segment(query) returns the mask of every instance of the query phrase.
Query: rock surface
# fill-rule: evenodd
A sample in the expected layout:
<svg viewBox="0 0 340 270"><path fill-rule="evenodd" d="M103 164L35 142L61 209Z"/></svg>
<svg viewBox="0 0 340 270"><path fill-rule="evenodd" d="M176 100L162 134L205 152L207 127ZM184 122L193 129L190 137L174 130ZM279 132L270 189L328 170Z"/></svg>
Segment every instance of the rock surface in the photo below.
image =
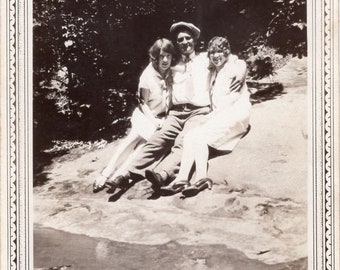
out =
<svg viewBox="0 0 340 270"><path fill-rule="evenodd" d="M74 150L69 154L55 159L44 171L48 181L42 185L34 188L34 221L36 226L49 227L67 232L127 243L153 245L163 245L171 242L189 246L220 245L243 252L248 258L258 260L267 264L284 263L307 257L307 244L308 148L307 59L291 59L271 80L283 83L283 90L269 93L255 93L251 117L251 130L231 154L220 156L211 160L209 166L209 176L215 181L212 190L205 190L194 197L183 199L180 194L169 197L152 198L152 190L146 180L137 183L124 193L116 195L109 194L104 191L96 194L92 194L92 183L96 176L105 166L119 141L108 144L105 148L92 151Z"/></svg>

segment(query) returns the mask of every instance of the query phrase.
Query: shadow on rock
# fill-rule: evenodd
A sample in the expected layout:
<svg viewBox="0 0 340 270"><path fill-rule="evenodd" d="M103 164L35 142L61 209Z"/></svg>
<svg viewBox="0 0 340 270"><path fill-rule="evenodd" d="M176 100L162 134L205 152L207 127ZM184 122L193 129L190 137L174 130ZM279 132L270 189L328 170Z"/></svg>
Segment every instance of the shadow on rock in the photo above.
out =
<svg viewBox="0 0 340 270"><path fill-rule="evenodd" d="M50 180L49 175L51 173L41 172L40 173L36 173L34 174L33 187L41 186L45 184Z"/></svg>
<svg viewBox="0 0 340 270"><path fill-rule="evenodd" d="M121 198L128 190L129 189L134 185L134 182L130 183L128 186L121 188L118 189L120 190L116 192L117 189L113 191L108 190L107 193L112 193L114 194L110 196L108 200L108 202L115 202Z"/></svg>
<svg viewBox="0 0 340 270"><path fill-rule="evenodd" d="M109 193L114 194L109 197L108 201L110 202L114 202L118 200L125 194L126 194L126 198L129 200L134 199L138 199L145 198L147 195L147 199L157 199L161 196L155 192L148 186L147 187L148 183L149 182L138 179L138 180L131 181L130 183L122 187L115 190L108 190L107 193Z"/></svg>
<svg viewBox="0 0 340 270"><path fill-rule="evenodd" d="M46 171L47 167L52 165L53 161L53 159L66 153L67 152L60 152L56 154L47 153L43 152L41 152L34 155L33 166L33 187L40 186L44 185L45 184L50 180L49 175Z"/></svg>
<svg viewBox="0 0 340 270"><path fill-rule="evenodd" d="M162 194L160 193L162 192L156 191L155 191L151 194L152 195L147 198L149 200L156 200L160 198Z"/></svg>
<svg viewBox="0 0 340 270"><path fill-rule="evenodd" d="M272 100L279 96L283 94L285 94L283 85L282 84L277 82L271 83L265 83L254 81L248 81L247 84L251 93L251 103L253 104L257 104L265 101Z"/></svg>

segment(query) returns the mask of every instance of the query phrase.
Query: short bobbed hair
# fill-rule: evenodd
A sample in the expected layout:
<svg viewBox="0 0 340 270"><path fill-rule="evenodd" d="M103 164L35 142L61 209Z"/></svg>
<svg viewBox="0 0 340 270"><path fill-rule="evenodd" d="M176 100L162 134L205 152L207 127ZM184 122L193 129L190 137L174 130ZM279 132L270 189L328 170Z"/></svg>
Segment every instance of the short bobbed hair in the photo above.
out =
<svg viewBox="0 0 340 270"><path fill-rule="evenodd" d="M209 58L211 54L215 52L223 52L224 56L228 56L230 53L230 45L228 40L226 37L222 37L216 36L209 41L207 50L208 54L208 56Z"/></svg>
<svg viewBox="0 0 340 270"><path fill-rule="evenodd" d="M163 38L159 39L157 39L154 44L150 47L149 52L149 57L150 61L155 69L158 70L158 66L159 56L162 51L168 53L172 55L172 61L171 65L173 65L175 64L176 54L175 48L173 44L170 40Z"/></svg>

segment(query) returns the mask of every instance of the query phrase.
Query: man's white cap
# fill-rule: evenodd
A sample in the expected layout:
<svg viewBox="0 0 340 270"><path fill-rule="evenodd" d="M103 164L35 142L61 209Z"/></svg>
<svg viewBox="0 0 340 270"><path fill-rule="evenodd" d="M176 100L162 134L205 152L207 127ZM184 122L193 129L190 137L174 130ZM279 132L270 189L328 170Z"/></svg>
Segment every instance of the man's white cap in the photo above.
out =
<svg viewBox="0 0 340 270"><path fill-rule="evenodd" d="M189 31L193 34L196 39L198 39L200 35L200 29L191 23L183 22L182 21L180 22L174 23L170 28L170 33L173 34L177 33L179 30L184 29L185 29Z"/></svg>

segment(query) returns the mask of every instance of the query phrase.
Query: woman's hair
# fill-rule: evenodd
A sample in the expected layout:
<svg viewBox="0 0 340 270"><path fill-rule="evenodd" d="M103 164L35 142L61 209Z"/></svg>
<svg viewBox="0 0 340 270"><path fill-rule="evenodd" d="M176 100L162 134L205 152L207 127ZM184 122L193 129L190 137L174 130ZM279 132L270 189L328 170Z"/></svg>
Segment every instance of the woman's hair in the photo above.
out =
<svg viewBox="0 0 340 270"><path fill-rule="evenodd" d="M149 52L149 53L150 62L153 64L154 68L158 69L158 66L159 56L161 52L162 51L163 51L172 55L172 61L171 65L175 65L176 53L173 43L170 40L163 38L160 39L157 39L154 44L150 47Z"/></svg>
<svg viewBox="0 0 340 270"><path fill-rule="evenodd" d="M208 56L209 58L211 54L215 52L223 52L225 56L228 56L230 52L230 45L226 37L222 37L216 36L209 41L207 50L208 54Z"/></svg>

